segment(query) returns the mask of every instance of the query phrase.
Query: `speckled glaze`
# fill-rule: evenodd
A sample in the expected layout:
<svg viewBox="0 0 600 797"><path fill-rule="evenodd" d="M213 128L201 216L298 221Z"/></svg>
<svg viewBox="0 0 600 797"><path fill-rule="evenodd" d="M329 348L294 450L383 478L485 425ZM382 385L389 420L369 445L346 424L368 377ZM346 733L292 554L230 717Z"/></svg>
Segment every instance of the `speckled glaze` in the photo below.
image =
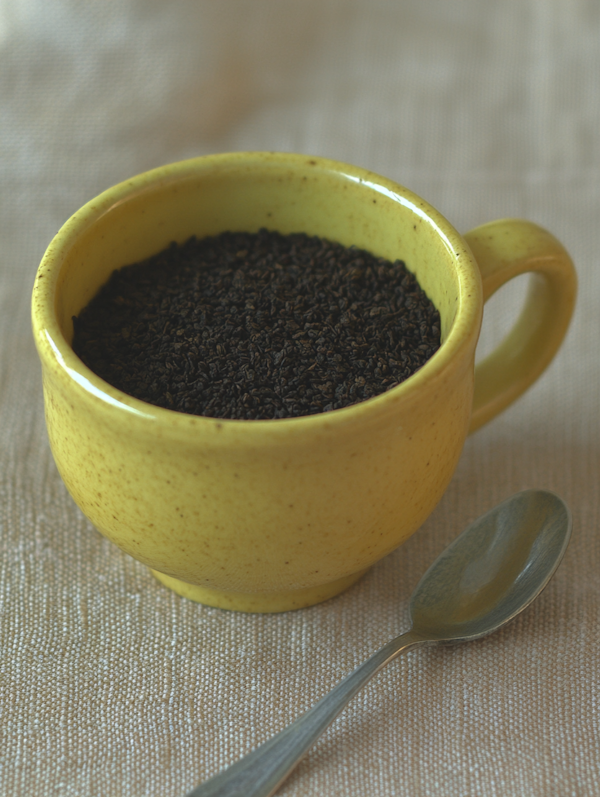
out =
<svg viewBox="0 0 600 797"><path fill-rule="evenodd" d="M566 331L574 304L576 281L571 261L561 245L548 233L527 222L511 220L485 225L463 238L426 202L397 184L356 167L307 156L269 153L236 153L200 158L159 168L111 188L77 212L52 240L38 271L33 294L33 330L42 366L48 434L58 469L75 502L98 529L124 551L150 567L161 581L183 596L214 606L245 611L282 611L311 605L339 593L416 531L437 504L454 472L466 435L500 411L535 380L554 355ZM175 242L231 230L255 231L264 226L284 233L302 231L363 248L390 259L403 258L441 313L443 344L429 362L407 381L383 395L348 408L310 417L263 421L231 421L192 416L158 408L121 393L88 370L72 351L72 315L77 315L116 268L144 258ZM484 299L503 283L526 270L537 273L527 305L509 340L478 367L474 395L474 358Z"/></svg>

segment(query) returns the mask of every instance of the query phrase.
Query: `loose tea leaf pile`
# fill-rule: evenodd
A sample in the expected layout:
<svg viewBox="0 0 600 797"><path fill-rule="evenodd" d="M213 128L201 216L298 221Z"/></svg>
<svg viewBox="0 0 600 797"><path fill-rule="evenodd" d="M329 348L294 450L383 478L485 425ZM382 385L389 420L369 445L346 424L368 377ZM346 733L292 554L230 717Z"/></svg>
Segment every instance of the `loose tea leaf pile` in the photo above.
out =
<svg viewBox="0 0 600 797"><path fill-rule="evenodd" d="M230 233L174 245L144 262L117 270L75 321L74 350L89 368L109 383L128 394L158 406L192 414L229 419L268 419L304 416L344 407L385 392L411 375L440 347L439 314L403 263L376 258L366 252L302 234L285 235L263 230L256 234Z"/></svg>

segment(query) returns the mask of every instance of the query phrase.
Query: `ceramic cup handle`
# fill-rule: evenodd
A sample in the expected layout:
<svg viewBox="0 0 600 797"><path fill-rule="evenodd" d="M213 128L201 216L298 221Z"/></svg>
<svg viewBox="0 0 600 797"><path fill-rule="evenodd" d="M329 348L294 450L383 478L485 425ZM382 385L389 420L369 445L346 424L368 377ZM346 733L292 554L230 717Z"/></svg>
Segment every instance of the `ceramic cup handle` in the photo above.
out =
<svg viewBox="0 0 600 797"><path fill-rule="evenodd" d="M546 230L530 222L517 219L506 219L489 223L476 228L464 236L480 268L482 278L484 302L508 281L524 273L531 273L530 287L522 313L505 339L495 350L475 367L475 383L473 413L469 431L473 432L498 414L526 390L541 374L553 358L565 335L574 309L577 287L577 280L572 261L560 242Z"/></svg>

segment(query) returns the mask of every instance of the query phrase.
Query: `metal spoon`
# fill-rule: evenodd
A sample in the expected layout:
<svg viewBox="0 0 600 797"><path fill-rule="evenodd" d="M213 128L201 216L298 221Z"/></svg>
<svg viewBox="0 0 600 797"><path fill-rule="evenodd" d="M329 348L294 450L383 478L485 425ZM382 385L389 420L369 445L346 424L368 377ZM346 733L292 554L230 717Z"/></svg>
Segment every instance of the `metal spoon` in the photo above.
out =
<svg viewBox="0 0 600 797"><path fill-rule="evenodd" d="M245 757L189 793L188 797L268 797L274 793L313 744L352 698L375 674L399 654L416 646L467 641L487 635L509 622L537 597L555 572L567 547L571 530L570 509L553 493L528 489L509 498L471 524L438 558L421 579L410 601L411 630L392 640L360 666L296 721Z"/></svg>

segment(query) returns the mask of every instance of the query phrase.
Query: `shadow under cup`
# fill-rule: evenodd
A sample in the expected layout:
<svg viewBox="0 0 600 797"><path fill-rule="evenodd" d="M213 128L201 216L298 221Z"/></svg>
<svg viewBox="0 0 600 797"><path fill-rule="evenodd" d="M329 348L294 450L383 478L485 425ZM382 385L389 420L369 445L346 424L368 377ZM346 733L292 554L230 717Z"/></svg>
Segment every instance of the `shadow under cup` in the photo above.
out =
<svg viewBox="0 0 600 797"><path fill-rule="evenodd" d="M155 170L114 187L86 205L67 222L51 244L40 267L33 296L33 325L42 365L48 433L57 467L73 499L98 530L123 550L152 569L160 580L180 594L213 606L249 611L281 611L311 605L339 593L416 531L437 504L454 472L468 429L473 399L473 365L482 312L481 278L470 250L459 234L426 202L394 183L357 168L315 158L264 153L241 153L196 159ZM403 259L441 314L442 347L414 376L384 394L348 408L301 418L259 421L233 421L187 415L152 406L118 391L91 372L72 352L73 316L78 315L116 268L148 258L170 244L229 230L254 232L264 227L284 233L303 232L364 249L391 260Z"/></svg>

